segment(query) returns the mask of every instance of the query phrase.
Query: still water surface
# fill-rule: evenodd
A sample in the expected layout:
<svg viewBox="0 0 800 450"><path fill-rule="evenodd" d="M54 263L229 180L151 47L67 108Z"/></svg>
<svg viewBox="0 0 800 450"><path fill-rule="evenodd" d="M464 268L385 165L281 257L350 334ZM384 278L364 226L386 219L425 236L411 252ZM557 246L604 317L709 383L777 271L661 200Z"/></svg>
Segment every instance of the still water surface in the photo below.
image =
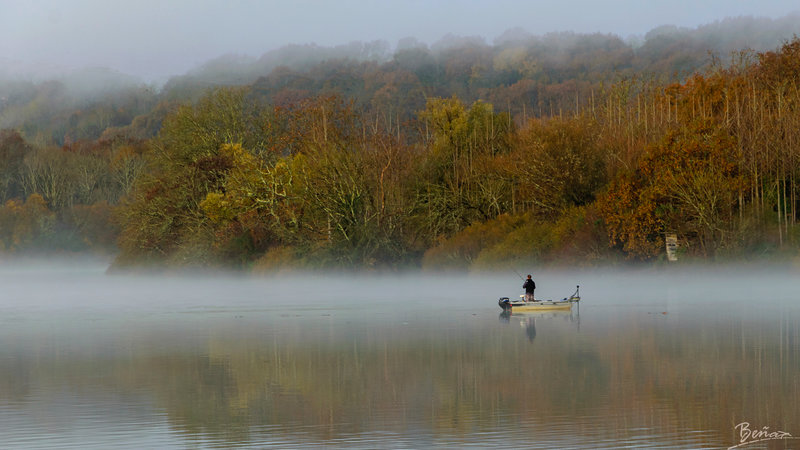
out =
<svg viewBox="0 0 800 450"><path fill-rule="evenodd" d="M502 316L495 299L522 293L516 274L433 276L286 276L257 279L225 276L142 277L105 275L103 267L72 266L0 267L0 441L2 448L286 448L314 446L360 448L726 448L742 443L741 425L800 436L800 307L796 269L751 271L737 269L543 272L535 274L538 298L560 298L570 295L580 283L583 300L572 312ZM767 448L798 448L800 440L762 441Z"/></svg>

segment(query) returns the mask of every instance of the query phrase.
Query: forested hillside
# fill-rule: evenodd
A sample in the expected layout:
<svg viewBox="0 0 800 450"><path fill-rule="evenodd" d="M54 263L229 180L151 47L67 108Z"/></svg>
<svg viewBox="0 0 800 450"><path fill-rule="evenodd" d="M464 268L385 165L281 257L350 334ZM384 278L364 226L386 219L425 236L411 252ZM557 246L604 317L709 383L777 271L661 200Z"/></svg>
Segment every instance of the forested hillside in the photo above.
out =
<svg viewBox="0 0 800 450"><path fill-rule="evenodd" d="M117 255L115 267L147 265L225 267L261 270L306 267L359 267L494 268L507 264L597 264L664 259L664 233L677 233L682 259L718 260L797 254L800 236L796 227L800 136L800 39L783 40L800 30L797 16L778 20L735 18L691 30L661 26L637 42L610 35L551 34L538 37L516 29L489 45L479 38L447 38L430 47L408 38L391 54L381 42L333 48L295 45L254 59L225 57L154 89L117 74L93 71L50 82L0 81L0 181L3 185L0 212L0 248L4 253L93 251Z"/></svg>

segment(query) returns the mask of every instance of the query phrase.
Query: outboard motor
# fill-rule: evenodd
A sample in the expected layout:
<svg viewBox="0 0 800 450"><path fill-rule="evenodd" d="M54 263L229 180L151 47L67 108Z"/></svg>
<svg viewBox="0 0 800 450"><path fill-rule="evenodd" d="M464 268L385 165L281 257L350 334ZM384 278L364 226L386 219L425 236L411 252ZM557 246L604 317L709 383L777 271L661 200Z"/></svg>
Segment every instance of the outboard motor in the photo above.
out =
<svg viewBox="0 0 800 450"><path fill-rule="evenodd" d="M500 297L498 301L498 305L504 310L510 310L511 306L510 301L508 297Z"/></svg>

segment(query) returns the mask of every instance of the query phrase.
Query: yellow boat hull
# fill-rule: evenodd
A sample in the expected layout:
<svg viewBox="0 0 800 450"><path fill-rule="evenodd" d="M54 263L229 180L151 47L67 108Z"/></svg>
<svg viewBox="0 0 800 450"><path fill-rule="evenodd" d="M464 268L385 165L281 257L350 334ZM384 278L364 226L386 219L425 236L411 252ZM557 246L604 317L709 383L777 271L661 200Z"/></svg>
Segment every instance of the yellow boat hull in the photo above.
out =
<svg viewBox="0 0 800 450"><path fill-rule="evenodd" d="M579 285L574 293L570 297L566 297L561 300L546 300L530 302L523 301L524 296L520 295L520 300L512 301L507 297L501 297L498 301L498 305L505 311L511 311L515 313L524 312L551 311L566 311L571 310L573 304L580 302Z"/></svg>
<svg viewBox="0 0 800 450"><path fill-rule="evenodd" d="M567 311L571 310L573 304L580 301L580 297L576 295L571 296L571 297L556 301L552 300L547 300L530 302L518 301L511 301L506 297L501 297L498 301L498 305L504 310L511 311L515 313L527 312L550 311Z"/></svg>
<svg viewBox="0 0 800 450"><path fill-rule="evenodd" d="M573 302L567 301L545 301L541 302L509 302L507 307L500 306L504 309L511 309L514 313L521 312L552 311L557 310L570 310L572 306Z"/></svg>

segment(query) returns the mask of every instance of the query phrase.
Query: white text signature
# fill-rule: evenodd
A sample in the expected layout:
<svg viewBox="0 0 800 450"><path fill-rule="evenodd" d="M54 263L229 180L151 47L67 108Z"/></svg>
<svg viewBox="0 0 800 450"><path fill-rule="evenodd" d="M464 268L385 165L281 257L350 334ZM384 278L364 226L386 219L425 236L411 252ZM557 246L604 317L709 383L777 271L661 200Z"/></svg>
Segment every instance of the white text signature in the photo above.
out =
<svg viewBox="0 0 800 450"><path fill-rule="evenodd" d="M751 429L751 426L749 422L743 422L736 425L734 428L737 432L739 437L739 443L727 449L729 450L749 444L769 440L792 439L799 439L793 437L790 433L778 430L774 431L770 430L770 427L766 426L760 428Z"/></svg>

